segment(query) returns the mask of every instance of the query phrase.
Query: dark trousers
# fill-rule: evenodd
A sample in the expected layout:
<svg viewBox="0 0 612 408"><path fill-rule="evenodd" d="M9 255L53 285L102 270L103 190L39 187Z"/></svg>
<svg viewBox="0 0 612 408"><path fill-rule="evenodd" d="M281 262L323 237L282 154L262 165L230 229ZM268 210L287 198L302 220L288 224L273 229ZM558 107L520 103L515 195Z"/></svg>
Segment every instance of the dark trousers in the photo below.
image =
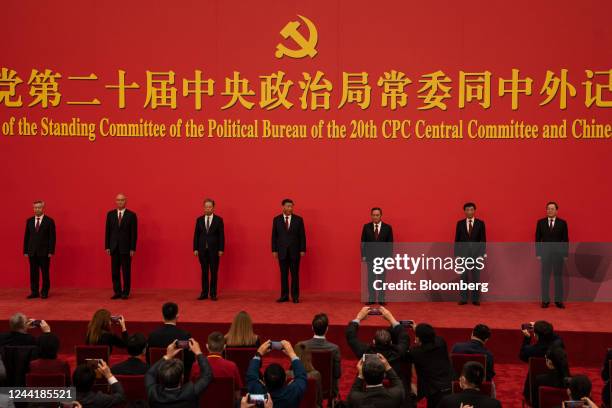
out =
<svg viewBox="0 0 612 408"><path fill-rule="evenodd" d="M116 251L111 253L111 265L113 288L115 294L129 296L131 285L131 257L129 253L125 254ZM122 291L121 279L121 275L123 275L123 289Z"/></svg>
<svg viewBox="0 0 612 408"><path fill-rule="evenodd" d="M202 295L207 296L210 294L211 297L217 297L217 282L219 263L219 259L218 252L207 251L200 252L198 257L200 262L202 274L201 279ZM210 284L209 281L209 270L210 272Z"/></svg>
<svg viewBox="0 0 612 408"><path fill-rule="evenodd" d="M380 280L385 283L385 272L376 275L373 271L373 261L369 260L367 261L368 275L368 302L385 302L385 292L382 290L375 290L373 285L375 280Z"/></svg>
<svg viewBox="0 0 612 408"><path fill-rule="evenodd" d="M293 259L288 256L286 258L282 259L279 258L279 262L281 277L281 298L289 298L289 285L288 281L289 277L289 274L291 274L291 295L294 300L299 300L299 271L300 257Z"/></svg>
<svg viewBox="0 0 612 408"><path fill-rule="evenodd" d="M50 279L49 275L50 265L50 259L48 255L41 256L36 255L32 256L29 256L30 272L30 278L31 294L37 294L48 295L50 287ZM39 294L39 282L41 272L42 274L42 288Z"/></svg>
<svg viewBox="0 0 612 408"><path fill-rule="evenodd" d="M542 302L550 302L550 279L552 274L554 282L554 302L563 302L563 284L562 280L563 262L563 258L561 255L553 254L542 256L541 284L542 296Z"/></svg>
<svg viewBox="0 0 612 408"><path fill-rule="evenodd" d="M427 403L427 408L436 408L441 400L441 399L450 394L451 394L450 390L446 390L448 391L440 391L434 394L430 395L426 397Z"/></svg>
<svg viewBox="0 0 612 408"><path fill-rule="evenodd" d="M471 283L480 283L480 270L476 268L468 269L466 268L465 272L461 276L461 280L468 284ZM471 290L471 296L472 302L480 302L480 290ZM467 302L468 300L468 290L464 290L460 291L460 301Z"/></svg>

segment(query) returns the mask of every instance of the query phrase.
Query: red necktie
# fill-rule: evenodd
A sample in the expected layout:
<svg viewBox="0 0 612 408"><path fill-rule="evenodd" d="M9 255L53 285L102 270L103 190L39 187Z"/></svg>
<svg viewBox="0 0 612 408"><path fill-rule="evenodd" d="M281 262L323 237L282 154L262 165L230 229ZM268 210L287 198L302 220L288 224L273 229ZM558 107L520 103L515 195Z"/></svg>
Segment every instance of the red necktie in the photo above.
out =
<svg viewBox="0 0 612 408"><path fill-rule="evenodd" d="M40 218L37 217L36 219L35 228L36 232L39 232L40 226Z"/></svg>
<svg viewBox="0 0 612 408"><path fill-rule="evenodd" d="M554 223L553 219L550 219L549 222L549 228L552 232L554 225Z"/></svg>
<svg viewBox="0 0 612 408"><path fill-rule="evenodd" d="M472 220L470 220L472 219L468 220L468 236L471 236L472 230Z"/></svg>
<svg viewBox="0 0 612 408"><path fill-rule="evenodd" d="M289 217L287 216L285 216L285 227L288 232L289 226Z"/></svg>
<svg viewBox="0 0 612 408"><path fill-rule="evenodd" d="M122 220L122 212L119 212L118 215L118 224L120 227Z"/></svg>
<svg viewBox="0 0 612 408"><path fill-rule="evenodd" d="M379 235L379 233L378 224L375 224L374 229L374 237L376 241L378 241Z"/></svg>
<svg viewBox="0 0 612 408"><path fill-rule="evenodd" d="M210 223L208 215L206 218L206 232L208 232L209 231Z"/></svg>

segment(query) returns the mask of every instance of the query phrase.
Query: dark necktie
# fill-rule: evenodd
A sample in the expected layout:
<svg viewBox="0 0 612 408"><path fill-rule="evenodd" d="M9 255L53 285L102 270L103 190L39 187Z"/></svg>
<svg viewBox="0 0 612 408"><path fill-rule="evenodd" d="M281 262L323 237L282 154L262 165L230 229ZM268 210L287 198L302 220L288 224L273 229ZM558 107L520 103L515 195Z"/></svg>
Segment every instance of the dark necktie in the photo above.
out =
<svg viewBox="0 0 612 408"><path fill-rule="evenodd" d="M468 236L470 236L471 238L472 228L472 222L474 222L470 219L469 221L468 219Z"/></svg>
<svg viewBox="0 0 612 408"><path fill-rule="evenodd" d="M553 219L550 219L549 222L549 228L552 232L554 225Z"/></svg>
<svg viewBox="0 0 612 408"><path fill-rule="evenodd" d="M40 226L40 218L37 217L36 219L35 228L36 232L39 232Z"/></svg>
<svg viewBox="0 0 612 408"><path fill-rule="evenodd" d="M287 232L289 228L289 217L287 216L285 216L285 228Z"/></svg>
<svg viewBox="0 0 612 408"><path fill-rule="evenodd" d="M210 219L208 215L206 218L206 232L210 231L209 230L210 224Z"/></svg>
<svg viewBox="0 0 612 408"><path fill-rule="evenodd" d="M118 215L118 225L120 226L122 222L122 212L119 212Z"/></svg>
<svg viewBox="0 0 612 408"><path fill-rule="evenodd" d="M379 228L378 224L375 224L374 229L374 237L376 241L378 241L379 235Z"/></svg>

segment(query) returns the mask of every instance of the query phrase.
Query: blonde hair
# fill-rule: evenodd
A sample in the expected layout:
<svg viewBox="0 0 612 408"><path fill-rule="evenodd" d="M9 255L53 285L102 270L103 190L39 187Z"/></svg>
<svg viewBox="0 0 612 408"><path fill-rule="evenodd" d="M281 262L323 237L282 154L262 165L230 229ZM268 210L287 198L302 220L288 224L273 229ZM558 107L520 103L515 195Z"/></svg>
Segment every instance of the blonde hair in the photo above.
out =
<svg viewBox="0 0 612 408"><path fill-rule="evenodd" d="M87 344L92 345L96 345L100 339L101 335L105 332L110 332L110 325L111 313L106 309L98 309L94 314L91 320L88 325L86 340Z"/></svg>
<svg viewBox="0 0 612 408"><path fill-rule="evenodd" d="M248 346L256 344L258 337L254 332L251 318L248 313L244 311L240 311L234 318L229 330L225 337L227 347L236 346Z"/></svg>

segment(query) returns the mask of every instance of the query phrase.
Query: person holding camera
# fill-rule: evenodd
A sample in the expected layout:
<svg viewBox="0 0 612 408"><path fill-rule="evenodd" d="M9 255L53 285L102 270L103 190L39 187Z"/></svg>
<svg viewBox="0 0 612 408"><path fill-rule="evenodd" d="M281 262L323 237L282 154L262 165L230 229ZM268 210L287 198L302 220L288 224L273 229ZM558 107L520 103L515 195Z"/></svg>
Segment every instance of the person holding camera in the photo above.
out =
<svg viewBox="0 0 612 408"><path fill-rule="evenodd" d="M274 408L293 408L299 406L307 387L307 374L304 366L295 352L290 342L283 340L279 342L273 342L269 340L261 345L249 365L246 376L247 383L247 387L249 394L264 394L269 393L274 402ZM269 365L264 372L263 381L260 380L260 371L263 357L273 349L281 349L283 353L291 359L291 367L294 377L293 381L286 385L286 376L285 369L279 364L274 363Z"/></svg>
<svg viewBox="0 0 612 408"><path fill-rule="evenodd" d="M400 408L405 397L404 387L398 375L393 369L387 360L381 353L376 354L364 354L363 358L359 359L357 366L358 374L352 386L347 399L347 404L349 408L365 407L388 408ZM389 380L389 387L384 387L383 381L385 377Z"/></svg>
<svg viewBox="0 0 612 408"><path fill-rule="evenodd" d="M570 401L564 401L561 408L575 408L579 406L587 408L599 408L591 399L592 384L589 378L584 375L575 375L568 380L567 391Z"/></svg>
<svg viewBox="0 0 612 408"><path fill-rule="evenodd" d="M126 398L123 387L113 374L111 370L104 360L92 360L96 365L86 364L82 364L77 367L73 374L73 383L76 390L76 399L83 407L92 408L111 408L119 405L125 402ZM92 391L97 377L105 378L110 386L110 393L105 393L101 391Z"/></svg>
<svg viewBox="0 0 612 408"><path fill-rule="evenodd" d="M99 309L94 314L90 322L89 321L86 337L86 345L107 345L111 353L114 346L126 349L129 336L126 326L126 322L123 316L111 316L111 313L105 309ZM121 330L121 335L120 337L113 333L112 327L115 325L120 326Z"/></svg>
<svg viewBox="0 0 612 408"><path fill-rule="evenodd" d="M50 333L51 329L47 322L43 320L28 319L24 313L15 313L9 320L9 327L10 331L5 333L0 333L0 347L7 346L38 346L38 339L27 331L34 328L39 328L44 333Z"/></svg>

